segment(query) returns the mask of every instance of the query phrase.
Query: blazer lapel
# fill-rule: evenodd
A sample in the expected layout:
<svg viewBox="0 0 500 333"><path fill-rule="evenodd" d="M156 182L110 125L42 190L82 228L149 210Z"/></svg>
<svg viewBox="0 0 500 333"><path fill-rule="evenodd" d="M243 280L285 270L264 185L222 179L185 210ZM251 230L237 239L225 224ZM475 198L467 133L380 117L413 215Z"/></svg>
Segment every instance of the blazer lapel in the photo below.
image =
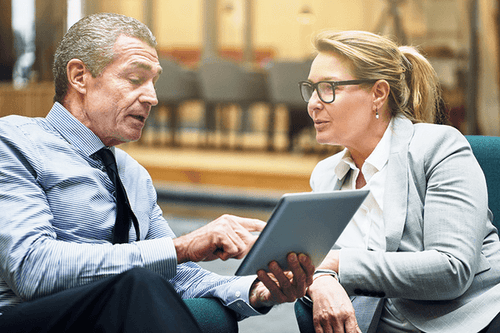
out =
<svg viewBox="0 0 500 333"><path fill-rule="evenodd" d="M413 134L413 125L411 121L406 118L396 117L393 123L393 131L391 146L391 152L388 163L388 168L386 184L384 195L384 202L383 213L385 225L386 245L386 251L396 251L399 246L406 221L406 217L408 198L408 149L409 143Z"/></svg>

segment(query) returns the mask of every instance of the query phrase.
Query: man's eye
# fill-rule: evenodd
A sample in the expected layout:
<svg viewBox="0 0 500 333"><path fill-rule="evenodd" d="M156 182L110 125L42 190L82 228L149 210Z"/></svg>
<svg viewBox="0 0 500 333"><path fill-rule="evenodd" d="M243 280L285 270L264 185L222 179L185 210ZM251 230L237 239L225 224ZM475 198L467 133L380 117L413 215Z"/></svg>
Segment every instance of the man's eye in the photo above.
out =
<svg viewBox="0 0 500 333"><path fill-rule="evenodd" d="M129 80L132 84L138 85L142 84L143 80L142 78L134 77L130 77Z"/></svg>

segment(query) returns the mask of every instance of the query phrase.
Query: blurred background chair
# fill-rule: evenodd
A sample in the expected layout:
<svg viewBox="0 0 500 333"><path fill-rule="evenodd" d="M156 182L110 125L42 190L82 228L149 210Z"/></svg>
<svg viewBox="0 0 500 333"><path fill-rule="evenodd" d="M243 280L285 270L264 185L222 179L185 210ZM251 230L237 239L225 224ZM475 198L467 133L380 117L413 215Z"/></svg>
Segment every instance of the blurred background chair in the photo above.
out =
<svg viewBox="0 0 500 333"><path fill-rule="evenodd" d="M302 80L307 80L312 60L307 60L303 61L277 61L272 63L268 69L268 77L270 100L272 104L272 108L269 115L267 146L268 150L273 150L275 118L276 110L279 105L283 105L287 108L289 121L288 128L288 151L293 150L293 142L295 137L305 128L313 125L313 123L307 112L307 103L302 99L299 88L298 82Z"/></svg>
<svg viewBox="0 0 500 333"><path fill-rule="evenodd" d="M222 120L226 115L224 114L231 105L237 105L241 111L237 147L241 149L241 142L244 132L249 130L249 111L251 104L259 102L268 102L267 86L265 73L246 69L232 61L216 57L202 59L198 69L198 74L200 85L201 96L205 104L205 125L206 145L208 145L209 134L214 133L217 127L216 120L216 114L218 110ZM223 132L227 132L227 125L222 121L219 126Z"/></svg>
<svg viewBox="0 0 500 333"><path fill-rule="evenodd" d="M192 299L185 299L184 301L197 321L203 333L238 333L238 324L236 318L236 314L231 310L223 306L217 299L211 298L196 298Z"/></svg>
<svg viewBox="0 0 500 333"><path fill-rule="evenodd" d="M170 135L169 143L173 146L179 145L177 135L179 132L179 108L182 103L189 100L199 99L200 95L199 92L197 76L196 72L183 67L174 61L166 58L160 58L160 64L163 70L156 84L156 89L159 104L152 109L152 118L149 122L151 127L154 127L155 136L153 142L158 141L158 133L165 131L165 123L160 118L160 111L162 107L168 110L168 124Z"/></svg>

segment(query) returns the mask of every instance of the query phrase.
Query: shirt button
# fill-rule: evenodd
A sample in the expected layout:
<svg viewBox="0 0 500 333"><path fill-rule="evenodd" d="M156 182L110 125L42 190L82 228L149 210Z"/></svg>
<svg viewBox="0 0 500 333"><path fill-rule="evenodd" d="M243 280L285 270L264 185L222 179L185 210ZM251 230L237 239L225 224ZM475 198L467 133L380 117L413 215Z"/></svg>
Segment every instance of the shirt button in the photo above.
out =
<svg viewBox="0 0 500 333"><path fill-rule="evenodd" d="M238 299L241 295L241 292L240 291L236 291L235 295Z"/></svg>

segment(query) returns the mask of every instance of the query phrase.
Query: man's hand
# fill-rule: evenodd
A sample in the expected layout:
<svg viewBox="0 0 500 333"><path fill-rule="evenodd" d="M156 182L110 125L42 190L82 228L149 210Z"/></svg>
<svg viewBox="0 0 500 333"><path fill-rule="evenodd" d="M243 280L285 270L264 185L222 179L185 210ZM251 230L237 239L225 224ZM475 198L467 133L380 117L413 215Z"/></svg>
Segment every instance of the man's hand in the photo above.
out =
<svg viewBox="0 0 500 333"><path fill-rule="evenodd" d="M241 259L247 254L255 242L258 237L250 232L260 232L265 227L266 223L256 219L251 219L228 215L223 215L212 222L186 235L176 238L173 240L177 253L178 264L189 261L197 262L202 261L211 261L219 258L225 260L232 258Z"/></svg>
<svg viewBox="0 0 500 333"><path fill-rule="evenodd" d="M250 303L254 308L267 307L287 302L294 302L296 299L304 296L308 287L311 285L314 272L314 267L309 257L303 254L296 255L295 253L290 253L287 258L288 264L290 271L283 271L276 262L270 262L269 266L269 274L262 270L257 271L258 279L253 285L250 291Z"/></svg>

